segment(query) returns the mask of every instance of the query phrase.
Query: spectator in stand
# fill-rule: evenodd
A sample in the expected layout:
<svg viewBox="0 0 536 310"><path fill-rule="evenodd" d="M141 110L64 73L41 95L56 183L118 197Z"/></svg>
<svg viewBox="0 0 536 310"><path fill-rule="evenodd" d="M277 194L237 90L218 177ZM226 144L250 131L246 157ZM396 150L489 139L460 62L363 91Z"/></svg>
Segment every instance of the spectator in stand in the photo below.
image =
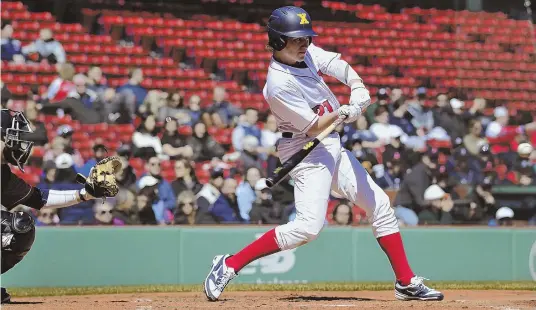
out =
<svg viewBox="0 0 536 310"><path fill-rule="evenodd" d="M266 119L263 129L261 132L261 145L258 149L267 163L267 171L272 171L278 166L280 162L277 154L276 145L277 141L281 138L282 133L277 131L277 123L275 117L271 114L269 114Z"/></svg>
<svg viewBox="0 0 536 310"><path fill-rule="evenodd" d="M129 80L125 85L121 86L117 89L117 93L121 93L126 90L129 90L133 92L136 98L136 107L140 107L144 101L148 93L147 91L141 84L143 81L143 72L141 68L131 68L128 73Z"/></svg>
<svg viewBox="0 0 536 310"><path fill-rule="evenodd" d="M436 122L438 126L443 128L451 138L452 141L463 136L466 132L465 121L462 108L464 107L465 103L455 98L452 98L447 105L444 106L439 110Z"/></svg>
<svg viewBox="0 0 536 310"><path fill-rule="evenodd" d="M234 178L228 178L224 180L221 190L221 193L210 209L211 214L215 218L218 223L225 224L232 224L241 223L244 221L240 216L240 211L238 207L236 194L237 182Z"/></svg>
<svg viewBox="0 0 536 310"><path fill-rule="evenodd" d="M137 109L137 114L152 114L158 117L159 113L159 110L167 105L169 94L161 90L153 89L148 92L142 104ZM121 93L127 91L133 94L131 89L121 91Z"/></svg>
<svg viewBox="0 0 536 310"><path fill-rule="evenodd" d="M66 62L66 54L62 44L54 39L51 29L46 28L40 30L39 39L30 44L26 46L22 47L22 53L28 57L32 57L34 53L38 55L38 62L45 60L50 64L62 64Z"/></svg>
<svg viewBox="0 0 536 310"><path fill-rule="evenodd" d="M403 133L402 131L396 131L392 136L389 144L385 145L385 149L382 155L382 158L384 162L388 163L392 162L396 155L396 159L400 164L401 172L404 173L408 169L412 167L417 164L420 160L419 154L412 149L407 147L401 141ZM390 168L388 164L387 163L387 168Z"/></svg>
<svg viewBox="0 0 536 310"><path fill-rule="evenodd" d="M439 107L439 110L449 105L450 104L447 94L441 93L442 94L438 94L436 98L436 105L435 107L436 113Z"/></svg>
<svg viewBox="0 0 536 310"><path fill-rule="evenodd" d="M202 112L200 105L201 99L198 95L192 95L189 100L188 110L189 116L190 117L188 122L183 124L184 125L193 126L193 125L201 120L201 116Z"/></svg>
<svg viewBox="0 0 536 310"><path fill-rule="evenodd" d="M49 187L55 182L56 174L56 165L54 161L53 160L49 160L44 162L43 167L43 175L42 173L40 183L47 187Z"/></svg>
<svg viewBox="0 0 536 310"><path fill-rule="evenodd" d="M197 178L194 170L191 165L190 161L182 159L175 161L174 165L174 169L176 178L171 184L174 193L179 194L185 191L191 191L196 194L202 189L203 185L200 184Z"/></svg>
<svg viewBox="0 0 536 310"><path fill-rule="evenodd" d="M45 124L37 119L39 113L35 102L31 101L27 101L25 109L25 115L28 120L33 131L33 134L27 139L33 142L35 146L43 146L48 143L48 139L47 130Z"/></svg>
<svg viewBox="0 0 536 310"><path fill-rule="evenodd" d="M283 224L287 222L287 220L283 218L284 208L279 202L272 199L272 193L270 188L266 184L266 179L259 179L255 186L256 199L252 206L252 208L249 213L250 217L250 223L262 225L263 224L273 224L271 225Z"/></svg>
<svg viewBox="0 0 536 310"><path fill-rule="evenodd" d="M134 172L134 168L130 165L129 161L132 155L132 151L130 145L124 144L117 149L117 154L120 159L122 163L122 168L116 175L117 182L120 187L126 189L135 191L136 183L136 176Z"/></svg>
<svg viewBox="0 0 536 310"><path fill-rule="evenodd" d="M500 107L495 108L494 113L495 120L490 123L487 127L485 132L487 138L498 138L503 137L508 140L509 137L513 138L516 134L522 134L536 130L536 122L532 122L525 125L518 126L514 127L507 127L509 120L509 114L508 110L504 107L500 106Z"/></svg>
<svg viewBox="0 0 536 310"><path fill-rule="evenodd" d="M97 201L94 204L94 210L95 224L98 225L112 225L114 220L113 215L113 205L106 201L105 202Z"/></svg>
<svg viewBox="0 0 536 310"><path fill-rule="evenodd" d="M370 130L375 137L377 137L378 141L382 146L390 143L391 139L396 136L400 136L400 133L402 133L402 129L395 125L389 124L389 114L386 107L377 107L374 113L374 119L376 122L370 126Z"/></svg>
<svg viewBox="0 0 536 310"><path fill-rule="evenodd" d="M261 129L257 126L258 118L258 111L252 108L248 108L238 124L234 129L232 133L232 144L235 151L242 151L243 149L242 143L245 136L251 136L256 137L259 145L260 145L262 137Z"/></svg>
<svg viewBox="0 0 536 310"><path fill-rule="evenodd" d="M358 138L357 139L349 141L345 144L345 148L346 148L352 152L356 158L363 162L367 161L374 165L377 164L377 158L376 160L377 155L374 150L364 147L363 143L365 143L363 141Z"/></svg>
<svg viewBox="0 0 536 310"><path fill-rule="evenodd" d="M534 171L533 166L529 161L524 161L520 163L519 163L518 167L516 167L514 172L515 178L515 184L519 186L535 186L536 184L536 176Z"/></svg>
<svg viewBox="0 0 536 310"><path fill-rule="evenodd" d="M117 226L130 225L139 225L140 223L138 213L135 207L136 203L136 198L135 194L131 191L126 189L120 189L116 197L116 203L112 211L113 217L113 224Z"/></svg>
<svg viewBox="0 0 536 310"><path fill-rule="evenodd" d="M246 170L245 179L238 186L236 192L241 218L248 223L250 219L249 214L251 210L253 203L256 199L256 194L254 189L257 182L260 180L261 176L260 169L253 167Z"/></svg>
<svg viewBox="0 0 536 310"><path fill-rule="evenodd" d="M93 91L99 95L99 96L103 94L106 89L108 89L107 85L106 80L103 76L102 71L99 66L91 66L88 71L87 74L87 85L86 83L87 88Z"/></svg>
<svg viewBox="0 0 536 310"><path fill-rule="evenodd" d="M50 161L54 161L56 157L65 152L65 143L66 145L65 139L59 136L57 136L53 138L53 139L46 147L47 151L45 153L43 157L43 162Z"/></svg>
<svg viewBox="0 0 536 310"><path fill-rule="evenodd" d="M195 162L212 160L214 158L220 158L226 153L222 146L215 141L207 132L205 124L201 122L194 124L193 131L193 135L189 138L187 143L193 150L193 156L192 160L197 161Z"/></svg>
<svg viewBox="0 0 536 310"><path fill-rule="evenodd" d="M384 158L383 162L386 164L382 165L376 165L373 167L374 173L374 178L376 183L383 189L394 189L398 190L403 179L405 174L402 161L402 156L397 151L388 161Z"/></svg>
<svg viewBox="0 0 536 310"><path fill-rule="evenodd" d="M386 88L379 88L376 94L377 100L377 101L369 106L366 110L364 114L369 124L373 124L376 122L375 117L376 113L376 109L383 107L387 109L387 108L389 101L389 96Z"/></svg>
<svg viewBox="0 0 536 310"><path fill-rule="evenodd" d="M430 148L422 157L420 163L411 168L411 172L406 175L395 198L394 202L395 216L405 224L409 226L413 226L418 224L418 220L417 215L422 209L426 207L427 203L424 199L424 193L428 187L432 184L433 176L433 170L437 168L437 163L439 156L439 149Z"/></svg>
<svg viewBox="0 0 536 310"><path fill-rule="evenodd" d="M154 214L155 222L160 225L166 225L172 221L173 213L172 209L175 207L175 196L172 196L171 203L172 203L171 207L167 206L164 201L160 195L159 184L160 183L158 179L150 175L146 175L141 177L137 184L138 184L138 196L142 195L147 197L147 201L150 202L150 208L152 212L146 211L148 214L152 213ZM144 201L146 200L142 199Z"/></svg>
<svg viewBox="0 0 536 310"><path fill-rule="evenodd" d="M93 158L88 159L83 166L77 167L76 168L77 172L82 174L86 176L89 175L90 169L96 165L96 164L102 160L107 157L107 148L102 144L99 143L94 145L92 149L93 151Z"/></svg>
<svg viewBox="0 0 536 310"><path fill-rule="evenodd" d="M444 191L450 195L452 199L459 199L459 196L455 190L455 187L459 184L452 176L448 171L446 165L440 164L437 168L432 171L432 183L437 185L441 187Z"/></svg>
<svg viewBox="0 0 536 310"><path fill-rule="evenodd" d="M171 160L175 160L185 158L189 159L193 157L193 151L192 147L187 144L186 137L181 136L178 132L177 121L173 119L165 123L164 128L164 133L161 139L163 153L168 156Z"/></svg>
<svg viewBox="0 0 536 310"><path fill-rule="evenodd" d="M491 226L513 226L514 212L511 208L505 206L500 208L496 211L495 218L489 221L488 225Z"/></svg>
<svg viewBox="0 0 536 310"><path fill-rule="evenodd" d="M58 70L59 77L53 80L48 89L45 99L52 103L59 102L67 98L70 92L76 89L73 80L75 74L75 70L74 66L70 63L64 63L59 65Z"/></svg>
<svg viewBox="0 0 536 310"><path fill-rule="evenodd" d="M215 126L219 128L226 128L233 127L236 123L237 119L242 113L241 109L234 106L228 101L226 99L226 91L224 87L219 86L214 88L213 97L213 104L208 108L207 113L204 114L202 118L205 124L210 127Z"/></svg>
<svg viewBox="0 0 536 310"><path fill-rule="evenodd" d="M12 96L12 94L10 90L8 89L7 85L2 82L0 78L0 88L1 86L0 97L1 107L4 108L8 108L10 104Z"/></svg>
<svg viewBox="0 0 536 310"><path fill-rule="evenodd" d="M185 109L182 103L183 99L180 94L177 92L170 95L169 94L164 106L159 107L158 112L158 121L163 122L169 117L176 119L180 125L186 124L189 120L189 115L187 109Z"/></svg>
<svg viewBox="0 0 536 310"><path fill-rule="evenodd" d="M494 181L492 177L485 177L481 183L474 186L472 191L465 198L468 202L467 204L455 205L452 211L453 216L456 220L466 224L487 224L489 220L493 217L493 213L496 209L496 203L491 191Z"/></svg>
<svg viewBox="0 0 536 310"><path fill-rule="evenodd" d="M36 226L54 226L59 224L60 220L57 213L57 209L56 209L44 208L46 209L42 209L37 212L37 217L35 223Z"/></svg>
<svg viewBox="0 0 536 310"><path fill-rule="evenodd" d="M63 153L67 153L71 155L74 162L75 166L81 166L84 164L84 160L78 150L72 147L72 135L74 131L71 126L67 125L61 125L57 130L57 136L53 139L51 143L45 146L47 150L44 155L43 158L44 161L51 160L55 160L56 157Z"/></svg>
<svg viewBox="0 0 536 310"><path fill-rule="evenodd" d="M22 56L21 47L21 42L12 38L13 32L13 28L10 22L2 20L1 27L1 53L0 53L2 61L13 61L17 63L24 63L24 56Z"/></svg>
<svg viewBox="0 0 536 310"><path fill-rule="evenodd" d="M158 222L161 223L165 222L169 224L169 219L165 216L174 209L175 205L175 200L176 196L172 189L170 184L162 177L161 172L161 162L158 157L154 156L154 157L149 158L145 167L147 172L146 176L150 176L154 178L157 182L158 195L159 199L153 204L153 209L155 209L155 214ZM139 189L143 187L139 184L143 182L140 180L138 185ZM148 179L149 183L152 183L153 179ZM158 212L154 207L156 205L158 205Z"/></svg>
<svg viewBox="0 0 536 310"><path fill-rule="evenodd" d="M483 127L480 121L476 119L469 120L469 129L468 134L464 136L463 141L463 145L468 151L471 155L478 156L480 152L481 145L487 144L487 140L482 137Z"/></svg>
<svg viewBox="0 0 536 310"><path fill-rule="evenodd" d="M211 171L209 183L203 185L202 189L196 194L196 202L198 206L198 210L196 216L196 222L199 224L216 224L217 222L210 211L213 205L221 194L221 189L223 185L224 177L223 170L219 169L215 169Z"/></svg>
<svg viewBox="0 0 536 310"><path fill-rule="evenodd" d="M157 180L149 176L144 176L140 181L140 188L137 193L135 210L137 210L137 214L141 225L150 225L163 224L162 222L158 222L156 213L155 213L154 209L156 201L158 201Z"/></svg>
<svg viewBox="0 0 536 310"><path fill-rule="evenodd" d="M454 204L450 196L440 187L436 183L428 187L424 193L423 197L429 206L420 212L418 216L420 225L449 225L453 224L453 220L452 216L450 212L452 209Z"/></svg>
<svg viewBox="0 0 536 310"><path fill-rule="evenodd" d="M349 205L345 202L340 202L333 210L332 214L332 218L334 222L335 225L348 226L352 225L353 221L353 214L351 206Z"/></svg>
<svg viewBox="0 0 536 310"><path fill-rule="evenodd" d="M73 81L75 88L68 94L68 98L74 98L80 100L84 105L88 109L93 109L95 104L96 107L98 105L94 103L98 100L98 94L92 90L86 87L86 83L87 77L82 74L77 74L73 77Z"/></svg>
<svg viewBox="0 0 536 310"><path fill-rule="evenodd" d="M119 124L130 124L135 117L136 109L136 104L135 100L136 98L133 92L128 90L124 90L120 93L116 93L115 89L111 88L106 88L99 96L94 105L93 109L96 110L100 117L100 122L103 122Z"/></svg>
<svg viewBox="0 0 536 310"><path fill-rule="evenodd" d="M197 224L196 219L196 215L198 207L195 199L195 195L192 191L188 190L184 190L178 194L177 201L177 205L174 218L174 224L179 225L192 225Z"/></svg>
<svg viewBox="0 0 536 310"><path fill-rule="evenodd" d="M258 151L259 151L259 143L256 137L247 135L243 138L242 145L243 149L240 153L239 163L238 165L241 171L245 171L250 168L254 167L261 171L263 170L263 161L261 155Z"/></svg>
<svg viewBox="0 0 536 310"><path fill-rule="evenodd" d="M341 141L343 143L350 141L360 140L363 147L370 148L377 148L383 146L382 142L378 140L377 136L370 130L366 118L362 115L353 123L344 125L343 130Z"/></svg>
<svg viewBox="0 0 536 310"><path fill-rule="evenodd" d="M135 158L136 157L147 159L151 157L164 155L160 138L157 136L160 130L156 125L156 120L154 115L150 114L142 118L142 123L134 133L132 138L132 142L134 147L133 153Z"/></svg>
<svg viewBox="0 0 536 310"><path fill-rule="evenodd" d="M481 172L474 169L474 165L470 164L474 159L469 153L469 151L464 147L463 147L456 150L454 154L454 167L448 174L449 177L458 184L467 185L471 185L476 184L481 181L482 177Z"/></svg>
<svg viewBox="0 0 536 310"><path fill-rule="evenodd" d="M410 101L404 96L401 96L395 101L389 107L392 111L389 116L389 123L397 126L401 128L406 135L416 135L416 129L411 122L412 116L408 111Z"/></svg>
<svg viewBox="0 0 536 310"><path fill-rule="evenodd" d="M415 128L423 130L425 134L431 131L434 127L434 119L432 110L425 105L426 101L426 88L420 87L416 90L414 99L409 102L408 111L411 114L412 118L411 122Z"/></svg>

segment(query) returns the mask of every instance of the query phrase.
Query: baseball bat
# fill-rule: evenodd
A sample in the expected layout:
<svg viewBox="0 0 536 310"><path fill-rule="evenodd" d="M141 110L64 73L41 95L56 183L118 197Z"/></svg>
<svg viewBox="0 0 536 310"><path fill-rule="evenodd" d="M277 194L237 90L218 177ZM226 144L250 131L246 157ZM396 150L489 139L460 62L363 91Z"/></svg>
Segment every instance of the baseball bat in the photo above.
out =
<svg viewBox="0 0 536 310"><path fill-rule="evenodd" d="M334 122L320 133L311 141L306 143L303 148L293 155L284 163L279 167L276 168L272 173L266 180L266 184L269 188L273 187L283 180L288 174L293 169L327 136L340 124L344 121L344 118L337 118Z"/></svg>

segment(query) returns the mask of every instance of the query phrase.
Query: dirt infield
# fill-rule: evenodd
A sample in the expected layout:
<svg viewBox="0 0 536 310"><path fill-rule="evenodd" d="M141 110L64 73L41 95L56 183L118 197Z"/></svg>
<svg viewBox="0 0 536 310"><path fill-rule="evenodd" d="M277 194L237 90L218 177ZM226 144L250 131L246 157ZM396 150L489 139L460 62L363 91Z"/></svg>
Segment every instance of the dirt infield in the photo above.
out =
<svg viewBox="0 0 536 310"><path fill-rule="evenodd" d="M532 291L512 291L490 290L475 291L467 290L446 290L445 295L445 300L441 302L406 302L394 300L394 291L321 292L226 292L221 301L215 302L208 302L202 293L158 293L94 295L78 296L22 297L13 299L14 303L9 305L3 305L1 309L25 309L38 310L42 309L53 310L98 309L117 310L121 309L140 310L171 309L214 309L218 308L231 309L255 308L268 309L319 309L342 308L377 309L425 309L429 310L440 309L500 309L504 310L525 309L536 309L536 294Z"/></svg>

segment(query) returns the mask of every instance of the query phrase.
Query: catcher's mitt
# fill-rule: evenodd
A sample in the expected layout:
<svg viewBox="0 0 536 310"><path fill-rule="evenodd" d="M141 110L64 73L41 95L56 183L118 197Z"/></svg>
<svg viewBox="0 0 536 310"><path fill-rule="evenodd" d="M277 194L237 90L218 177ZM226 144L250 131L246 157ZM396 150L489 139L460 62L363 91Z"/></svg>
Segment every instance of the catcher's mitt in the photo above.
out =
<svg viewBox="0 0 536 310"><path fill-rule="evenodd" d="M119 189L116 180L115 174L121 170L122 166L121 160L116 156L104 158L93 167L91 169L88 177L86 178L81 174L77 174L76 181L81 184L83 184L87 193L96 198L113 197L117 195Z"/></svg>

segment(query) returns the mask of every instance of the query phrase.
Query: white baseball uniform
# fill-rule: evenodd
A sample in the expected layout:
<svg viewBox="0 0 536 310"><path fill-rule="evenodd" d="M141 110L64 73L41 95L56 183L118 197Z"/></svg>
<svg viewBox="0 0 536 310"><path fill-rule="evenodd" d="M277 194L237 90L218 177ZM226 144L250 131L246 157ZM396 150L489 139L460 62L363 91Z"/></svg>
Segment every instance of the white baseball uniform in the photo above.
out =
<svg viewBox="0 0 536 310"><path fill-rule="evenodd" d="M376 238L398 232L398 224L388 196L372 179L354 156L342 146L338 133L332 133L327 137L299 164L289 173L295 183L294 188L296 212L296 218L292 221L276 228L277 243L282 250L291 249L315 239L323 228L330 194L333 191L366 210L367 214L372 220L373 232ZM318 72L326 73L330 61L340 58L340 54L329 52L311 44L308 48L305 58L306 69L286 65L272 59L268 71L267 79L263 93L277 122L279 131L293 133L292 138L282 138L278 145L278 151L281 162L284 162L315 137L308 137L306 133L320 116L327 112L336 111L340 105L337 99Z"/></svg>

